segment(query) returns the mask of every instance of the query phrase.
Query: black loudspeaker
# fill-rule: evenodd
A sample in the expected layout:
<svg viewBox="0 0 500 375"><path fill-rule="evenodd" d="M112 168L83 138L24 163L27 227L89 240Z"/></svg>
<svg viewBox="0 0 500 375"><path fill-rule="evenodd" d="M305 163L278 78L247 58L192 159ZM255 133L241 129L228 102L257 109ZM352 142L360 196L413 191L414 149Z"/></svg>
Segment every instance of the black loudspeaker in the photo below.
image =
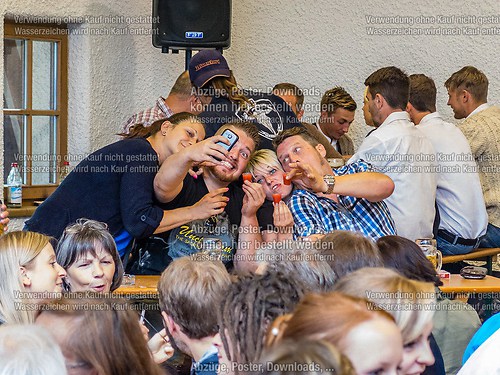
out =
<svg viewBox="0 0 500 375"><path fill-rule="evenodd" d="M161 48L183 49L206 48L215 48L220 49L229 47L230 43L231 5L231 0L153 0L153 35L152 39L154 47Z"/></svg>

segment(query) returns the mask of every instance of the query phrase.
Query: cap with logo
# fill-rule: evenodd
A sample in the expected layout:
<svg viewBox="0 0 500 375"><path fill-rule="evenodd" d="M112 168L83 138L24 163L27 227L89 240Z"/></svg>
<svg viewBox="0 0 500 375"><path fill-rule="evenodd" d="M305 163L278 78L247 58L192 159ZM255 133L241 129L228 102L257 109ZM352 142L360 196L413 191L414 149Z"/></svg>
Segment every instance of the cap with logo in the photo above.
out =
<svg viewBox="0 0 500 375"><path fill-rule="evenodd" d="M226 60L218 50L203 50L194 55L190 62L189 69L189 75L191 80L196 87L200 88L206 84L210 80L215 77L221 76L230 78L230 72L228 64Z"/></svg>

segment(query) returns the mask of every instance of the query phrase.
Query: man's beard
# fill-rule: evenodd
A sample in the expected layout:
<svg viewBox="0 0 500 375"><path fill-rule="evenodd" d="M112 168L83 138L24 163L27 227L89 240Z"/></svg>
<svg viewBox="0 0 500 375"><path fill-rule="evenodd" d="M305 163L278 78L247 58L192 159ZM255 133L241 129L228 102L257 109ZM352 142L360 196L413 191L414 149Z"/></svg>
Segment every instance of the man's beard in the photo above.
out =
<svg viewBox="0 0 500 375"><path fill-rule="evenodd" d="M182 341L182 340L174 338L174 337L166 327L165 326L167 335L169 338L170 342L174 349L177 349L187 355L191 357L192 357L192 355L191 351L187 345L187 344Z"/></svg>
<svg viewBox="0 0 500 375"><path fill-rule="evenodd" d="M217 178L219 181L230 183L237 180L238 178L233 174L229 176L212 166L213 167L203 167L208 170L210 174Z"/></svg>

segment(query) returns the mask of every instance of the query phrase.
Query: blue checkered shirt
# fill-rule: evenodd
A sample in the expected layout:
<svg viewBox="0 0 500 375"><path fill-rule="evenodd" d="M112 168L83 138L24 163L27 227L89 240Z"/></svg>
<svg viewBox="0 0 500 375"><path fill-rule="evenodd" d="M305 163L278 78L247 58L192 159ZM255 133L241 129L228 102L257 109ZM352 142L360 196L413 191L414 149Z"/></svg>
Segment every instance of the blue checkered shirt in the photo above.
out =
<svg viewBox="0 0 500 375"><path fill-rule="evenodd" d="M294 191L288 203L294 219L294 238L305 237L315 234L325 234L337 230L346 230L359 232L368 237L375 240L383 236L396 234L393 220L387 207L384 202L371 202L365 199L348 196L338 196L339 203L324 197L319 197L309 191L300 189ZM372 170L371 166L362 160L334 170L333 174L339 176Z"/></svg>

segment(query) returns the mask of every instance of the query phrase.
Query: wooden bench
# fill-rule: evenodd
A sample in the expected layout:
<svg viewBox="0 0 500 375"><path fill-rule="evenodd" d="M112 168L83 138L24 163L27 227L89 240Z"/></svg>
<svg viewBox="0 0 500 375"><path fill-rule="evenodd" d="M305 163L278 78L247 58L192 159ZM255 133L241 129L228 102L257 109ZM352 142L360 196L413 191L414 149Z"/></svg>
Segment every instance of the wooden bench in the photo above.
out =
<svg viewBox="0 0 500 375"><path fill-rule="evenodd" d="M445 264L458 262L466 260L482 261L486 261L486 267L490 276L492 272L493 257L500 253L500 248L478 248L473 251L469 253L461 255L451 255L442 257L442 263Z"/></svg>

